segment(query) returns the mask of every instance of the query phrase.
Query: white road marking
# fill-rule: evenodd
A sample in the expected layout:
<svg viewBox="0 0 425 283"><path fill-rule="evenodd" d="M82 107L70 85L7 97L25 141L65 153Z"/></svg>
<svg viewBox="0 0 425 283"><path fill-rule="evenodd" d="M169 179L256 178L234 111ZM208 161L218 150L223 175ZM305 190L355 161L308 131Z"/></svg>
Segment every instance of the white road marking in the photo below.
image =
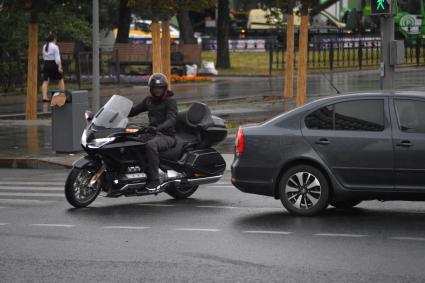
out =
<svg viewBox="0 0 425 283"><path fill-rule="evenodd" d="M53 201L38 200L28 199L0 199L0 203L4 205L5 204L45 204L55 202Z"/></svg>
<svg viewBox="0 0 425 283"><path fill-rule="evenodd" d="M135 226L104 226L101 228L106 229L130 229L139 230L148 229L152 227Z"/></svg>
<svg viewBox="0 0 425 283"><path fill-rule="evenodd" d="M161 204L139 204L137 205L142 206L157 207L173 207L176 205Z"/></svg>
<svg viewBox="0 0 425 283"><path fill-rule="evenodd" d="M75 225L63 224L30 224L30 226L43 227L57 227L70 228L75 227Z"/></svg>
<svg viewBox="0 0 425 283"><path fill-rule="evenodd" d="M187 231L204 232L217 232L221 231L218 229L209 229L193 228L177 228L173 230L178 231Z"/></svg>
<svg viewBox="0 0 425 283"><path fill-rule="evenodd" d="M14 186L7 187L5 186L0 186L0 190L7 190L20 191L24 190L31 191L42 191L40 190L47 191L64 191L64 188L62 187L32 187Z"/></svg>
<svg viewBox="0 0 425 283"><path fill-rule="evenodd" d="M317 233L319 234L314 234L314 236L318 236L331 237L349 237L356 238L365 237L368 235L354 234L346 234L330 233Z"/></svg>
<svg viewBox="0 0 425 283"><path fill-rule="evenodd" d="M391 237L393 238L389 238L395 240L400 240L415 241L425 241L425 238L423 237Z"/></svg>
<svg viewBox="0 0 425 283"><path fill-rule="evenodd" d="M6 196L23 197L60 197L64 197L64 194L46 193L14 193L4 192L0 192L0 196Z"/></svg>
<svg viewBox="0 0 425 283"><path fill-rule="evenodd" d="M247 231L243 231L243 233L258 234L276 234L287 235L292 234L292 232L282 231L263 231L259 230L257 231L253 230L249 230Z"/></svg>
<svg viewBox="0 0 425 283"><path fill-rule="evenodd" d="M0 226L4 226L9 224L8 223L0 223Z"/></svg>
<svg viewBox="0 0 425 283"><path fill-rule="evenodd" d="M65 184L65 181L59 182L43 182L31 181L27 182L17 181L16 182L12 181L0 181L0 186L42 186L58 186L58 187L62 186L62 188Z"/></svg>

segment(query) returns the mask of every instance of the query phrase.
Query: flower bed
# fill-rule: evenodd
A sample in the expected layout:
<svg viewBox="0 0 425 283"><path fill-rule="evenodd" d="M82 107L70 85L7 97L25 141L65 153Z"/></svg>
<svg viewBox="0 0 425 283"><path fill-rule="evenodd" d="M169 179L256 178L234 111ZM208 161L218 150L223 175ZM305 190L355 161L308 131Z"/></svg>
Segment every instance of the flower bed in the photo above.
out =
<svg viewBox="0 0 425 283"><path fill-rule="evenodd" d="M171 82L174 83L180 83L197 82L211 82L212 80L212 78L208 76L182 76L172 75L171 78Z"/></svg>

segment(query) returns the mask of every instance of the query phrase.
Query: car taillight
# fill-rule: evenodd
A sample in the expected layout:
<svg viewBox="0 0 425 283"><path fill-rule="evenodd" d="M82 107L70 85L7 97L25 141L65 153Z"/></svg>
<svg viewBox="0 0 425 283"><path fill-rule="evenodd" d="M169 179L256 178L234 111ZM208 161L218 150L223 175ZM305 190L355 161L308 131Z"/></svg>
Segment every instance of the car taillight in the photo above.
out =
<svg viewBox="0 0 425 283"><path fill-rule="evenodd" d="M239 154L240 154L244 152L244 134L242 129L240 127L239 129L236 137L235 148L235 152Z"/></svg>

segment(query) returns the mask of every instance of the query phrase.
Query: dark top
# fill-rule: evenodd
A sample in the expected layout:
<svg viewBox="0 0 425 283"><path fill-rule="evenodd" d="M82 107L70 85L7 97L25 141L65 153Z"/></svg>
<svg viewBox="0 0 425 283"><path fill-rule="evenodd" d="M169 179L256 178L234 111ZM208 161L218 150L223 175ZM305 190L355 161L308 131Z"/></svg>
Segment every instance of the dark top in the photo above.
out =
<svg viewBox="0 0 425 283"><path fill-rule="evenodd" d="M132 108L129 114L129 118L137 115L140 113L148 111L149 122L149 126L156 127L157 131L169 136L173 136L175 133L175 126L178 112L176 102L171 96L173 96L173 92L169 92L166 96L161 99L157 100L151 96L146 97L142 102Z"/></svg>

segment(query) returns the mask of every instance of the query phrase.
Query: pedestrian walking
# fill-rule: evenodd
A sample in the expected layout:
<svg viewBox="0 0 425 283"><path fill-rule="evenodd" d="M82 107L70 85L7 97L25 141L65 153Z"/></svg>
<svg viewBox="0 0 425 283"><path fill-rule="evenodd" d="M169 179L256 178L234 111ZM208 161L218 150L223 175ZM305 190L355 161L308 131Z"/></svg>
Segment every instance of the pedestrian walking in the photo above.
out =
<svg viewBox="0 0 425 283"><path fill-rule="evenodd" d="M47 95L49 83L51 81L58 81L58 87L60 92L64 92L65 88L63 76L63 71L60 54L59 48L56 43L56 37L53 33L49 33L45 43L42 48L43 62L43 73L42 96L43 102L48 102L50 101Z"/></svg>

